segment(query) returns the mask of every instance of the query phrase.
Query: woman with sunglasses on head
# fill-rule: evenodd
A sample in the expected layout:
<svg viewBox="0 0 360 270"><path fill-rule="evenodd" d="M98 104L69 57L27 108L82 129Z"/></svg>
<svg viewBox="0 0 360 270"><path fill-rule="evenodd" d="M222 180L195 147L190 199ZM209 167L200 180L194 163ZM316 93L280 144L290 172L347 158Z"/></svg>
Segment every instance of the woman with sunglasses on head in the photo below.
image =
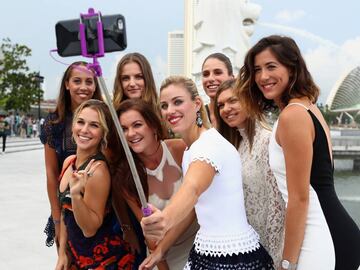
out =
<svg viewBox="0 0 360 270"><path fill-rule="evenodd" d="M248 113L243 109L238 98L234 93L235 79L231 79L222 83L219 87L215 97L215 116L218 124L217 129L225 138L237 148L241 158L242 168L242 176L246 214L249 222L259 234L261 242L273 259L275 265L279 265L282 255L284 228L285 204L278 187L274 176L270 168L268 156L268 149L271 132L266 126L263 121L258 121L250 117Z"/></svg>
<svg viewBox="0 0 360 270"><path fill-rule="evenodd" d="M161 209L165 207L181 185L182 181L181 159L185 148L184 142L180 139L163 140L164 134L161 122L159 118L150 105L144 101L139 99L131 99L122 102L119 107L117 112L127 140L130 147L139 165L141 165L146 173L146 180L143 184L147 194L149 203ZM183 269L193 242L198 227L196 221L194 211L186 219L169 233L166 238L157 245L152 241L147 240L148 249L150 250L150 254L142 264L139 269L146 269L151 268L157 264L158 269L167 269L178 270ZM113 189L116 195L116 190L122 192L132 210L140 222L142 217L141 206L134 185L132 177L119 176L117 179L121 179Z"/></svg>
<svg viewBox="0 0 360 270"><path fill-rule="evenodd" d="M333 160L329 128L316 104L320 89L315 84L295 41L289 37L273 35L261 39L249 50L245 58L245 63L240 72L236 87L238 95L246 111L258 118L265 112L278 108L280 112L278 119L275 123L269 145L269 157L270 165L275 176L280 190L286 203L285 240L282 261L279 269L295 269L299 270L318 269L354 270L358 269L360 262L359 252L360 248L360 230L341 204L335 192L333 174Z"/></svg>
<svg viewBox="0 0 360 270"><path fill-rule="evenodd" d="M181 222L194 208L200 228L195 238L194 244L189 256L185 269L273 269L273 261L258 240L259 236L247 221L244 204L241 175L241 163L239 154L235 148L213 128L210 128L202 101L192 80L179 76L174 76L166 79L161 86L160 95L160 103L162 116L168 123L174 132L179 133L187 146L183 156L182 166L184 175L184 181L178 192L174 195L169 204L162 210L152 207L153 214L142 219L141 223L145 236L156 241L162 240L169 230Z"/></svg>
<svg viewBox="0 0 360 270"><path fill-rule="evenodd" d="M62 209L59 242L59 255L56 270L71 269L131 269L136 256L131 253L130 246L114 231L115 219L115 214L111 204L110 194L111 184L111 174L114 170L105 158L104 151L107 147L120 150L120 141L115 132L115 128L108 107L104 102L97 100L90 100L81 104L74 113L72 128L73 139L77 145L76 154L65 159L60 177L59 194L59 200Z"/></svg>

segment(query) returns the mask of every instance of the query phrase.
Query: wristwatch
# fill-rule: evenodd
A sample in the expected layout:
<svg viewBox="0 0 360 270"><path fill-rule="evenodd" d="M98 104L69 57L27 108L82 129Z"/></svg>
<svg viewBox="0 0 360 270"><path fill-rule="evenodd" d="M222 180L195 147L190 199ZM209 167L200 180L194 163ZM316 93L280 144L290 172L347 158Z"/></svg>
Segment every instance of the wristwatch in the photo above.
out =
<svg viewBox="0 0 360 270"><path fill-rule="evenodd" d="M283 259L281 262L281 265L282 269L289 270L296 270L297 265L295 262L295 264L290 262L287 260Z"/></svg>

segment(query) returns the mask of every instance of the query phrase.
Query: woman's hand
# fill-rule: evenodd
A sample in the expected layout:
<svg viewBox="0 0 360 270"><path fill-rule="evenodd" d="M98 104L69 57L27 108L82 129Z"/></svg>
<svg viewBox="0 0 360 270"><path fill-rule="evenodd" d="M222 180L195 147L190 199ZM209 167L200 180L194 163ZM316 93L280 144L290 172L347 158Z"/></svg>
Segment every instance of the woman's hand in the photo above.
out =
<svg viewBox="0 0 360 270"><path fill-rule="evenodd" d="M64 253L60 254L59 254L57 262L55 269L56 270L68 270L68 259L66 254Z"/></svg>
<svg viewBox="0 0 360 270"><path fill-rule="evenodd" d="M139 267L139 270L150 270L154 268L162 259L163 255L161 250L158 248L154 250L156 251L151 252L149 256L143 261Z"/></svg>
<svg viewBox="0 0 360 270"><path fill-rule="evenodd" d="M148 205L153 213L151 215L147 217L143 217L141 220L141 224L144 235L146 239L152 240L158 243L160 241L163 239L169 227L168 225L169 225L165 215L164 215L162 211L161 211L155 207L149 204Z"/></svg>
<svg viewBox="0 0 360 270"><path fill-rule="evenodd" d="M70 190L70 194L73 195L83 195L84 193L86 184L88 180L93 174L98 166L102 164L98 162L94 164L95 160L93 158L89 163L84 170L76 171L73 172L73 176L71 177L69 182Z"/></svg>

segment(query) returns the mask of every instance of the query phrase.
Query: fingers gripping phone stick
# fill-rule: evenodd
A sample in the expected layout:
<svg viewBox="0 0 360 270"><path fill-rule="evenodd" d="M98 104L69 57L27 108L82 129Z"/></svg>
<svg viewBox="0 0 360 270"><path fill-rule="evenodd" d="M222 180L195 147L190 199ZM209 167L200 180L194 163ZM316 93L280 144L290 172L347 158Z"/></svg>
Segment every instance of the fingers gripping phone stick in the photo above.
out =
<svg viewBox="0 0 360 270"><path fill-rule="evenodd" d="M113 120L118 134L125 152L130 168L136 187L140 200L142 207L142 211L144 216L148 216L151 214L151 210L148 206L144 191L142 187L140 179L135 165L134 160L129 147L127 143L126 139L118 118L109 93L106 86L105 82L102 76L101 68L99 63L96 58L104 56L104 46L103 31L101 17L101 13L95 13L93 9L89 9L88 14L81 14L79 29L80 38L81 44L82 55L85 57L93 57L93 64L90 65L96 71L97 79L101 91L105 97L106 102L108 106ZM82 22L82 19L85 18L93 17L98 16L97 26L98 42L98 52L95 54L89 54L86 47L86 43L85 26Z"/></svg>

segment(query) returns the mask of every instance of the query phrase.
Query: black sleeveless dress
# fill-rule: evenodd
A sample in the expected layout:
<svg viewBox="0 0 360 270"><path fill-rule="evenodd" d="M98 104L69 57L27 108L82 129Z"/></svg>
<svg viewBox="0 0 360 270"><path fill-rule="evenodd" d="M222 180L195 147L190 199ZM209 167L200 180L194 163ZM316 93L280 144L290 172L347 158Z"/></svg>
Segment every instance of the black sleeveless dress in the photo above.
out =
<svg viewBox="0 0 360 270"><path fill-rule="evenodd" d="M336 194L333 175L334 167L331 160L326 134L320 122L312 112L309 109L308 111L313 121L315 130L315 138L313 144L313 156L310 182L317 194L323 212L330 231L331 236L334 243L336 270L357 270L360 264L360 231L358 227L342 205Z"/></svg>

